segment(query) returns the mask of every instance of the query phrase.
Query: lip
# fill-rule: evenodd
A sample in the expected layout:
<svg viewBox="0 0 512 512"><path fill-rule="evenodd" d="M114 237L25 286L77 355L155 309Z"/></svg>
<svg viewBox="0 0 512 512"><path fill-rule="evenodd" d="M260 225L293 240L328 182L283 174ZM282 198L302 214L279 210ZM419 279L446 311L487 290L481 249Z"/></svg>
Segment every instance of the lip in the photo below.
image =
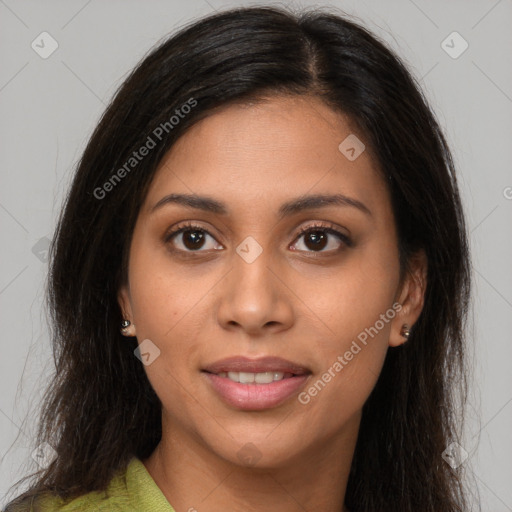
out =
<svg viewBox="0 0 512 512"><path fill-rule="evenodd" d="M309 369L299 364L277 357L268 356L255 359L251 359L243 356L234 356L236 357L225 358L207 366L202 370L210 373L217 374L221 372L248 372L252 373L275 372L291 373L295 375L304 375L312 372Z"/></svg>
<svg viewBox="0 0 512 512"><path fill-rule="evenodd" d="M220 360L204 368L202 372L208 380L211 386L224 402L235 408L245 410L264 410L279 406L300 390L311 375L311 371L302 365L276 357L266 357L255 359L251 359L239 356ZM228 378L216 374L221 372L248 372L252 373L275 372L281 372L293 375L283 379L266 384L246 384L234 382Z"/></svg>

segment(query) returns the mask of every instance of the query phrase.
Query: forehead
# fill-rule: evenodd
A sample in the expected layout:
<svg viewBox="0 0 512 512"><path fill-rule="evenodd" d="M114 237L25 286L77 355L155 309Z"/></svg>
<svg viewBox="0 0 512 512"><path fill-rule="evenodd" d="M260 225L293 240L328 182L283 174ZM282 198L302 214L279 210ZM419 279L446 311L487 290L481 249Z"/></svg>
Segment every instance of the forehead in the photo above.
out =
<svg viewBox="0 0 512 512"><path fill-rule="evenodd" d="M224 107L193 125L174 145L162 160L149 190L146 202L148 209L164 195L174 192L208 194L234 205L244 206L262 204L262 198L267 200L267 207L272 207L271 203L280 204L293 197L310 193L339 193L361 199L369 206L385 208L388 198L386 187L368 146L355 160L350 160L340 149L340 143L355 136L364 143L364 136L354 128L348 117L331 109L315 97L269 97L260 102L248 104L235 104Z"/></svg>

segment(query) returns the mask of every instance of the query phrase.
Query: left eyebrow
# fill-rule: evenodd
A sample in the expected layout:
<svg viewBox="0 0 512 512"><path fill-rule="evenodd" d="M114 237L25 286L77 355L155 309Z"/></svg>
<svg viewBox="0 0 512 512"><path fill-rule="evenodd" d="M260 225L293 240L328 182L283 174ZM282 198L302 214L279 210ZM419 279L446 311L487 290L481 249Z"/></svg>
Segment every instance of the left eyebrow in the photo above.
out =
<svg viewBox="0 0 512 512"><path fill-rule="evenodd" d="M278 211L279 220L305 210L323 208L334 205L339 206L356 208L367 215L371 217L372 213L368 207L360 201L342 194L328 195L323 194L301 196L282 204ZM222 215L228 215L228 210L224 204L210 197L187 194L169 194L161 199L151 208L150 213L167 204L180 204L188 207Z"/></svg>
<svg viewBox="0 0 512 512"><path fill-rule="evenodd" d="M301 211L311 209L315 209L327 207L332 205L353 207L371 217L372 213L366 205L360 201L342 194L327 195L322 194L303 196L285 203L279 208L279 218L281 219Z"/></svg>

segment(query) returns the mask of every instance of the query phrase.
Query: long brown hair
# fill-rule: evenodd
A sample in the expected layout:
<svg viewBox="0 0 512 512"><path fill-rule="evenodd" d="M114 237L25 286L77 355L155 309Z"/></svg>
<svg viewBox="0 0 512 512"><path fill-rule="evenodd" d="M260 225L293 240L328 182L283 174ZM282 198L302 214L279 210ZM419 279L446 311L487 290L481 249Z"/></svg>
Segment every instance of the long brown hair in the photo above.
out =
<svg viewBox="0 0 512 512"><path fill-rule="evenodd" d="M372 34L345 16L320 9L294 13L284 9L254 7L221 12L190 24L149 53L126 79L102 117L81 158L51 245L48 296L51 314L56 372L45 396L37 443L49 442L58 455L48 467L32 475L34 483L8 510L47 491L68 498L106 488L111 478L134 456L144 459L152 453L161 438L161 405L133 351L137 342L127 342L118 331L122 319L116 293L126 278L128 250L135 222L147 189L163 156L188 128L220 106L273 94L315 95L330 107L349 116L365 136L388 180L399 241L400 265L404 272L414 251L424 249L429 260L425 305L406 346L389 350L379 380L365 405L346 493L346 504L353 512L453 512L467 510L461 469L452 469L441 457L448 444L460 438L453 404L463 404L466 390L463 335L470 294L469 258L466 229L453 161L443 134L419 86L397 56ZM166 123L153 150L118 180L113 177L155 130ZM194 106L174 124L169 122L172 116L193 98Z"/></svg>

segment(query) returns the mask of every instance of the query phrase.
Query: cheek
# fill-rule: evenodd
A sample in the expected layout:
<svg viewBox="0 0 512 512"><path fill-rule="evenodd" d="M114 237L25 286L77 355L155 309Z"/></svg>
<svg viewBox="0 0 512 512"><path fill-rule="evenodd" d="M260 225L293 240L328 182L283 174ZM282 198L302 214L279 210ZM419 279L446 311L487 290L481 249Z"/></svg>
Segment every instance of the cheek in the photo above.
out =
<svg viewBox="0 0 512 512"><path fill-rule="evenodd" d="M314 375L305 389L298 397L299 403L303 405L308 418L309 425L312 430L321 429L325 434L338 432L340 426L359 413L374 387L380 374L387 352L391 318L395 310L380 309L375 303L372 308L361 311L347 310L339 312L338 321L333 330L340 335L328 337L318 351L322 356L322 369ZM381 320L381 312L386 320Z"/></svg>
<svg viewBox="0 0 512 512"><path fill-rule="evenodd" d="M190 276L180 272L178 267L170 264L170 257L166 248L158 239L156 235L143 225L135 230L130 254L129 275L131 301L138 335L163 339L173 328L175 324L191 310L196 300L195 289L190 282Z"/></svg>
<svg viewBox="0 0 512 512"><path fill-rule="evenodd" d="M200 300L206 292L201 290L209 288L204 281L198 280L199 285L194 285L189 276L185 277L184 273L170 272L170 265L154 254L140 251L133 254L131 261L130 283L134 320L139 344L148 338L158 348L159 354L157 358L144 368L151 385L167 411L177 421L194 413L195 402L189 398L194 394L194 382L190 380L193 373L193 362L197 360L200 347L196 341L201 339L200 332L204 330Z"/></svg>
<svg viewBox="0 0 512 512"><path fill-rule="evenodd" d="M329 285L320 289L310 288L308 292L319 318L323 318L328 329L318 349L322 359L322 369L305 391L300 402L316 411L318 417L326 418L334 426L358 411L363 405L374 387L382 368L387 351L392 322L396 315L397 306L393 307L399 276L398 254L391 247L376 253L375 248L368 246L352 259L348 260L329 281Z"/></svg>
<svg viewBox="0 0 512 512"><path fill-rule="evenodd" d="M378 321L378 339L387 340L389 332L389 322L396 315L393 306L399 279L398 257L393 254L387 255L383 253L377 257L371 254L372 250L369 248L349 258L320 286L310 284L306 285L304 296L309 297L308 303L313 307L319 318L323 319L331 335L340 340L342 345L354 339L367 328L371 328ZM385 315L384 324L380 321L381 315Z"/></svg>
<svg viewBox="0 0 512 512"><path fill-rule="evenodd" d="M202 327L201 300L211 286L206 279L196 279L189 274L178 272L169 265L169 259L165 252L146 248L141 240L130 254L130 291L134 321L139 342L149 338L158 348L166 370L176 375L186 375L186 364L197 349L193 341L199 338L199 333ZM152 365L146 367L149 376L160 364Z"/></svg>

